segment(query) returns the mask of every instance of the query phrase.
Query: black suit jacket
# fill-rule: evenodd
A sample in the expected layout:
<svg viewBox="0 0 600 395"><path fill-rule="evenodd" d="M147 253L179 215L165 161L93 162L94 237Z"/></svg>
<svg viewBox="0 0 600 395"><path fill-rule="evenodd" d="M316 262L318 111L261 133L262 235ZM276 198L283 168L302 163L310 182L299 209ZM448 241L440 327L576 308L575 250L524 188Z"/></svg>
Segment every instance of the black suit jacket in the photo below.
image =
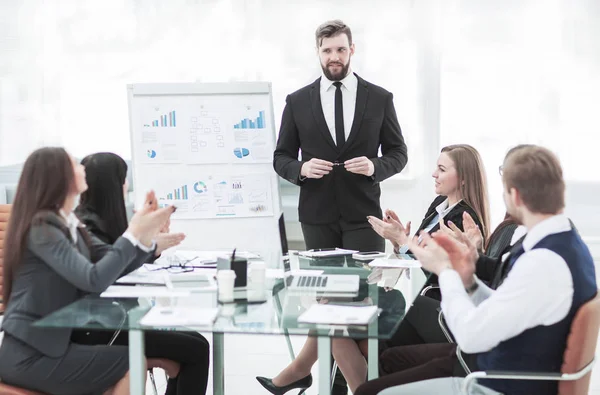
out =
<svg viewBox="0 0 600 395"><path fill-rule="evenodd" d="M463 212L468 212L482 232L483 234L483 226L476 212L463 200L461 200L445 215L443 220L446 226L448 226L448 222L453 222L459 229L463 230ZM448 198L445 196L439 195L434 200L429 207L423 220L417 232L417 234L425 228L437 214L436 207ZM425 285L425 287L429 285L438 283L438 276L432 273ZM428 233L431 234L439 230L440 226L438 221ZM427 295L439 300L439 295L432 293Z"/></svg>
<svg viewBox="0 0 600 395"><path fill-rule="evenodd" d="M353 123L348 139L341 149L336 146L326 122L322 109L320 94L320 78L309 85L289 95L286 100L286 106L283 112L279 137L274 155L274 169L283 178L301 187L299 206L299 222L310 224L324 224L337 222L340 218L350 223L364 223L368 215L381 217L379 183L389 177L400 172L407 163L407 150L393 104L393 95L384 89L368 82L357 76L358 81L356 105ZM315 158L340 163L359 156L365 156L373 161L375 171L372 177L350 173L342 166L334 166L332 172L320 179L310 179L300 180L300 171L303 163ZM381 146L382 157L378 157L378 151ZM302 158L298 160L298 151L301 150Z"/></svg>
<svg viewBox="0 0 600 395"><path fill-rule="evenodd" d="M453 222L459 229L463 230L463 213L467 211L482 232L483 234L483 226L480 219L472 207L467 204L464 200L460 200L444 217L444 222L448 227L448 222ZM446 200L446 196L439 195L434 200L429 207L421 224L417 231L417 233L426 228L431 221L437 214L436 207ZM439 230L439 222L428 232L431 234Z"/></svg>

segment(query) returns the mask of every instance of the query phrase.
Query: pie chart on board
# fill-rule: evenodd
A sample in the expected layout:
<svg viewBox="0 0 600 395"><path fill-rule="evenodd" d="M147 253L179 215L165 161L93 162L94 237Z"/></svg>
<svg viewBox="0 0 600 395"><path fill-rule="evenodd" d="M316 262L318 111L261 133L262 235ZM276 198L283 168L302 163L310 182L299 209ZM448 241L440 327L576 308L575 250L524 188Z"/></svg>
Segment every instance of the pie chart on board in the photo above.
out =
<svg viewBox="0 0 600 395"><path fill-rule="evenodd" d="M148 150L147 152L147 156L152 159L156 157L157 155L155 150Z"/></svg>
<svg viewBox="0 0 600 395"><path fill-rule="evenodd" d="M238 147L233 150L234 155L238 158L242 158L248 156L250 152L249 151L247 148L242 148Z"/></svg>
<svg viewBox="0 0 600 395"><path fill-rule="evenodd" d="M199 194L205 193L208 191L207 187L205 183L201 181L199 181L195 183L193 187L195 192Z"/></svg>

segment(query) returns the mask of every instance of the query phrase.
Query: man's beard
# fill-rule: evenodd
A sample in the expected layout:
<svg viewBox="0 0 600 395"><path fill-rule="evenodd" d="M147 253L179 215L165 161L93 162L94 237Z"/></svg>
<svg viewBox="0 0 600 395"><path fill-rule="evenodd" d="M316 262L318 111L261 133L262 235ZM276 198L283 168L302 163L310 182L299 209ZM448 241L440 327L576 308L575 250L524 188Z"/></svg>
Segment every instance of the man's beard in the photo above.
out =
<svg viewBox="0 0 600 395"><path fill-rule="evenodd" d="M349 69L350 65L350 61L345 65L343 65L339 62L335 62L336 63L341 66L340 72L336 72L334 75L329 69L328 66L334 62L332 62L331 62L326 66L321 65L324 75L331 81L339 81L343 79L347 76Z"/></svg>

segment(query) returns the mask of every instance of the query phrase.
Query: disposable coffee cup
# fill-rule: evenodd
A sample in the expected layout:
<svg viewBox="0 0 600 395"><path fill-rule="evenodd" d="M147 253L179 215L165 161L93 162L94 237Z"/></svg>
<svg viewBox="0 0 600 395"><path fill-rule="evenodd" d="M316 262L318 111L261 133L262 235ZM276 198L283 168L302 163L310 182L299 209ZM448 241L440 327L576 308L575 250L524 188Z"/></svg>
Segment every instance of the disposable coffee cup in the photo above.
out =
<svg viewBox="0 0 600 395"><path fill-rule="evenodd" d="M233 270L219 270L217 273L218 295L219 302L228 303L234 301L234 286L236 275Z"/></svg>
<svg viewBox="0 0 600 395"><path fill-rule="evenodd" d="M266 280L266 264L263 262L252 262L250 265L250 284L252 288L263 288Z"/></svg>

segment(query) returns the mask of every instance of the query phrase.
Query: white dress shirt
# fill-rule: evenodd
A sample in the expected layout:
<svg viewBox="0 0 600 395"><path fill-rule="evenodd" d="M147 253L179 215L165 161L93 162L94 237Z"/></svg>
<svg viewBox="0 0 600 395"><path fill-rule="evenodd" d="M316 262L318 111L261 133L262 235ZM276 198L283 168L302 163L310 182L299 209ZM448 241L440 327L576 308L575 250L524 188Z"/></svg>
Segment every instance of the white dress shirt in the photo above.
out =
<svg viewBox="0 0 600 395"><path fill-rule="evenodd" d="M461 349L468 353L477 353L489 351L501 342L515 337L526 330L541 325L549 326L565 318L571 308L573 295L573 282L571 273L565 260L555 252L544 248L531 249L540 241L550 235L572 230L568 219L565 215L557 215L544 220L531 229L523 241L524 252L515 262L513 267L500 287L495 292L478 279L478 288L470 297L466 292L461 279L457 272L451 269L443 270L439 277L442 296L442 308L445 318Z"/></svg>
<svg viewBox="0 0 600 395"><path fill-rule="evenodd" d="M59 212L60 214L66 222L66 224L68 228L73 241L76 245L78 238L77 228L82 225L76 215L72 212L67 215L64 211L65 210L60 209Z"/></svg>
<svg viewBox="0 0 600 395"><path fill-rule="evenodd" d="M342 92L342 102L343 106L344 126L345 139L347 142L352 126L354 117L356 102L358 79L351 70L345 78L341 80L342 84L341 88ZM320 81L320 95L323 112L326 122L334 142L336 142L335 115L335 97L336 87L333 85L334 81L329 80L323 74Z"/></svg>

